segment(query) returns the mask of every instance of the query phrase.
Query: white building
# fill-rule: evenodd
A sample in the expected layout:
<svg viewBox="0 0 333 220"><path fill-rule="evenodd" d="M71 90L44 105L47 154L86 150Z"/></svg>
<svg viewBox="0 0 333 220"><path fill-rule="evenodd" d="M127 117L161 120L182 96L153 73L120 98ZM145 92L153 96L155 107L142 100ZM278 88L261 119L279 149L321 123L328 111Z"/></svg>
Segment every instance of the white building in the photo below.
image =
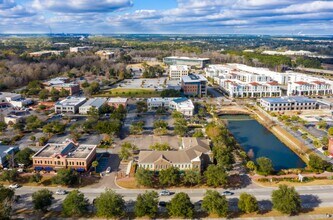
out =
<svg viewBox="0 0 333 220"><path fill-rule="evenodd" d="M195 108L191 100L186 98L179 98L172 100L170 103L170 109L175 110L181 113L186 116L193 116L194 112L194 108Z"/></svg>
<svg viewBox="0 0 333 220"><path fill-rule="evenodd" d="M0 92L0 102L1 106L5 106L7 105L9 107L16 107L21 108L28 105L32 103L32 100L28 99L26 99L19 94L6 92Z"/></svg>
<svg viewBox="0 0 333 220"><path fill-rule="evenodd" d="M79 108L79 113L82 114L87 114L90 109L92 108L96 108L98 111L101 107L101 106L107 102L107 99L105 98L92 98L94 99L90 99L81 106Z"/></svg>
<svg viewBox="0 0 333 220"><path fill-rule="evenodd" d="M209 62L210 64L210 59L208 58L187 57L170 56L172 57L167 57L163 58L163 62L168 65L186 65L193 66L199 68L204 68Z"/></svg>
<svg viewBox="0 0 333 220"><path fill-rule="evenodd" d="M292 111L309 110L316 109L316 107L317 101L313 99L310 99L306 97L294 96L296 97L288 96L284 96L286 97L270 98L264 98L260 99L260 104L263 108L264 110L269 111Z"/></svg>
<svg viewBox="0 0 333 220"><path fill-rule="evenodd" d="M332 94L333 88L333 81L319 77L316 77L305 74L293 72L289 72L289 81L287 91L287 95L295 95L299 96L306 95L304 96L311 95L328 95Z"/></svg>
<svg viewBox="0 0 333 220"><path fill-rule="evenodd" d="M263 51L262 54L273 55L277 55L294 56L311 56L317 54L309 51L299 50L301 51L294 51L290 50L286 51L270 51L266 50L268 51Z"/></svg>
<svg viewBox="0 0 333 220"><path fill-rule="evenodd" d="M80 106L84 104L86 100L86 98L82 97L69 97L65 99L56 103L55 106L55 112L58 113L66 112L70 112L74 114L78 112Z"/></svg>
<svg viewBox="0 0 333 220"><path fill-rule="evenodd" d="M193 116L194 112L194 106L191 100L186 98L178 97L174 97L170 98L149 98L147 101L147 106L149 111L156 110L161 107L170 110L175 110L181 112L183 115L188 116Z"/></svg>
<svg viewBox="0 0 333 220"><path fill-rule="evenodd" d="M78 47L70 47L70 52L72 53L76 53L86 51L92 48L89 46L80 46Z"/></svg>
<svg viewBox="0 0 333 220"><path fill-rule="evenodd" d="M169 78L172 80L180 80L182 76L187 76L189 74L189 70L190 71L188 66L186 65L170 65L169 72Z"/></svg>

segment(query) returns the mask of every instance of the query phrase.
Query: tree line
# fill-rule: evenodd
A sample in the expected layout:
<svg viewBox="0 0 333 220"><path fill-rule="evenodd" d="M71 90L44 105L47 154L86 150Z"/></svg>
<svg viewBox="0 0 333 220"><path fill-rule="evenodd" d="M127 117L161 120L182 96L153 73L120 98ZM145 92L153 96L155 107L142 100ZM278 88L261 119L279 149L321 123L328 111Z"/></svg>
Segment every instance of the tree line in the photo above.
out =
<svg viewBox="0 0 333 220"><path fill-rule="evenodd" d="M134 211L135 217L143 217L156 218L160 213L159 207L165 206L168 217L181 218L194 218L198 212L195 206L201 209L204 214L211 216L224 217L228 217L233 213L226 197L218 192L213 190L207 190L203 197L202 201L193 204L188 194L182 192L175 194L173 198L168 202L164 203L160 203L158 193L154 191L147 191L138 195L134 205ZM130 204L124 200L123 196L108 188L90 203L83 193L76 189L69 192L64 199L62 203L61 215L64 217L83 217L89 215L92 205L92 213L99 217L108 218L123 218L131 212L126 208ZM298 214L301 210L301 201L300 196L294 188L284 185L280 185L279 188L272 192L271 199L274 209L284 214L293 215ZM32 194L33 209L38 213L44 214L48 211L54 200L53 193L47 189L41 189ZM14 191L5 187L0 184L0 215L4 219L10 219L12 212L12 206L15 201ZM258 202L255 196L247 193L241 193L237 202L238 212L243 213L257 213L260 211Z"/></svg>

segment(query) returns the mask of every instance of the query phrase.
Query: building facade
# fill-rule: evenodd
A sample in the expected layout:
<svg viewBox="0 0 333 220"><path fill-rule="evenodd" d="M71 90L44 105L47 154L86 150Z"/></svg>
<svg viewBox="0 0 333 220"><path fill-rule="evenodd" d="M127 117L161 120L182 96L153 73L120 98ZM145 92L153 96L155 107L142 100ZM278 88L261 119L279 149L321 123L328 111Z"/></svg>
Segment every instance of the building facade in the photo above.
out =
<svg viewBox="0 0 333 220"><path fill-rule="evenodd" d="M156 110L160 108L163 108L167 110L173 110L178 111L184 115L187 116L193 116L194 112L194 106L193 102L189 99L182 97L158 98L160 97L156 98L151 98L147 99L147 105L148 111L152 111Z"/></svg>
<svg viewBox="0 0 333 220"><path fill-rule="evenodd" d="M163 62L168 65L187 65L192 67L203 68L208 64L210 63L210 59L208 58L199 58L191 57L193 58L188 57L184 57L170 56L172 57L167 57L163 58Z"/></svg>
<svg viewBox="0 0 333 220"><path fill-rule="evenodd" d="M96 151L97 145L81 145L74 142L70 140L68 140L63 143L59 144L55 143L49 143L39 150L36 154L32 156L33 164L34 169L39 171L41 170L50 171L65 168L71 168L76 170L80 172L86 171L90 168L91 164L96 158Z"/></svg>
<svg viewBox="0 0 333 220"><path fill-rule="evenodd" d="M127 98L123 98L117 97L119 98L110 98L107 100L107 104L116 108L118 108L121 104L125 109L127 108L128 100Z"/></svg>
<svg viewBox="0 0 333 220"><path fill-rule="evenodd" d="M188 170L192 170L203 171L212 161L212 154L208 140L200 138L182 138L182 145L179 150L169 151L140 151L139 156L138 163L138 167L139 167L153 171L159 171L171 167L175 167L183 171Z"/></svg>
<svg viewBox="0 0 333 220"><path fill-rule="evenodd" d="M207 94L207 85L208 81L207 80L204 76L200 75L192 74L187 75L189 76L183 76L181 79L181 86L185 96L195 96L199 97L206 96Z"/></svg>
<svg viewBox="0 0 333 220"><path fill-rule="evenodd" d="M269 111L292 111L309 110L316 109L317 105L317 101L313 99L310 99L306 97L302 97L298 96L293 97L289 96L284 96L286 97L272 98L264 98L260 99L260 104L264 110Z"/></svg>
<svg viewBox="0 0 333 220"><path fill-rule="evenodd" d="M189 74L189 70L190 71L188 66L186 65L170 65L169 70L169 76L170 80L180 80L183 76L187 76Z"/></svg>
<svg viewBox="0 0 333 220"><path fill-rule="evenodd" d="M9 162L8 159L9 159L8 156L12 156L12 159L14 159L14 154L19 151L19 147L17 146L0 145L0 168L8 167L7 166Z"/></svg>
<svg viewBox="0 0 333 220"><path fill-rule="evenodd" d="M55 104L55 112L58 113L65 113L67 112L75 114L76 113L79 111L79 107L83 105L86 101L86 98L82 97L83 98L77 97L71 97L71 96L63 100L56 103Z"/></svg>
<svg viewBox="0 0 333 220"><path fill-rule="evenodd" d="M107 99L105 98L93 98L91 99L90 99L81 106L79 108L79 113L82 114L87 114L90 109L93 108L97 109L98 111L102 106L102 105L106 103L107 101Z"/></svg>

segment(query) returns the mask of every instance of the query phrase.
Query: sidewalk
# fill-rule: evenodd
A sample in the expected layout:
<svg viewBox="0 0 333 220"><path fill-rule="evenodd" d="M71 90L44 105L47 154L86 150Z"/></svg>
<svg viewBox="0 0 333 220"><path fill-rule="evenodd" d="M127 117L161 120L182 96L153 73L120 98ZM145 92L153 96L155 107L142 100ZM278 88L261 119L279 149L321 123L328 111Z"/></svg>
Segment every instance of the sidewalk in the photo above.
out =
<svg viewBox="0 0 333 220"><path fill-rule="evenodd" d="M308 215L290 216L272 217L263 217L245 218L234 218L237 220L245 220L243 219L252 220L259 220L257 219L264 220L291 220L289 219L296 220L310 220L316 219L314 220L323 219L333 219L333 217L328 217L324 214L318 214L316 215Z"/></svg>

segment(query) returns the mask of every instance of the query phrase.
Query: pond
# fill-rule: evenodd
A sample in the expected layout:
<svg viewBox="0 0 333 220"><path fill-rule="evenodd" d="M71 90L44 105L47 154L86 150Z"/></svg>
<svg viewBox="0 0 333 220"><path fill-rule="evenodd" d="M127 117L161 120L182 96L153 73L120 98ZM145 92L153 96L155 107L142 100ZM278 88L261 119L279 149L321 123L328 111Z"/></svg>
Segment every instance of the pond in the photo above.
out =
<svg viewBox="0 0 333 220"><path fill-rule="evenodd" d="M228 128L231 133L235 138L236 140L254 161L257 157L266 157L271 159L273 163L275 171L276 170L295 168L304 168L306 165L299 156L291 150L283 143L272 133L266 128L258 122L249 116L243 115L228 115L224 116L221 116L222 119L226 119L228 122Z"/></svg>

